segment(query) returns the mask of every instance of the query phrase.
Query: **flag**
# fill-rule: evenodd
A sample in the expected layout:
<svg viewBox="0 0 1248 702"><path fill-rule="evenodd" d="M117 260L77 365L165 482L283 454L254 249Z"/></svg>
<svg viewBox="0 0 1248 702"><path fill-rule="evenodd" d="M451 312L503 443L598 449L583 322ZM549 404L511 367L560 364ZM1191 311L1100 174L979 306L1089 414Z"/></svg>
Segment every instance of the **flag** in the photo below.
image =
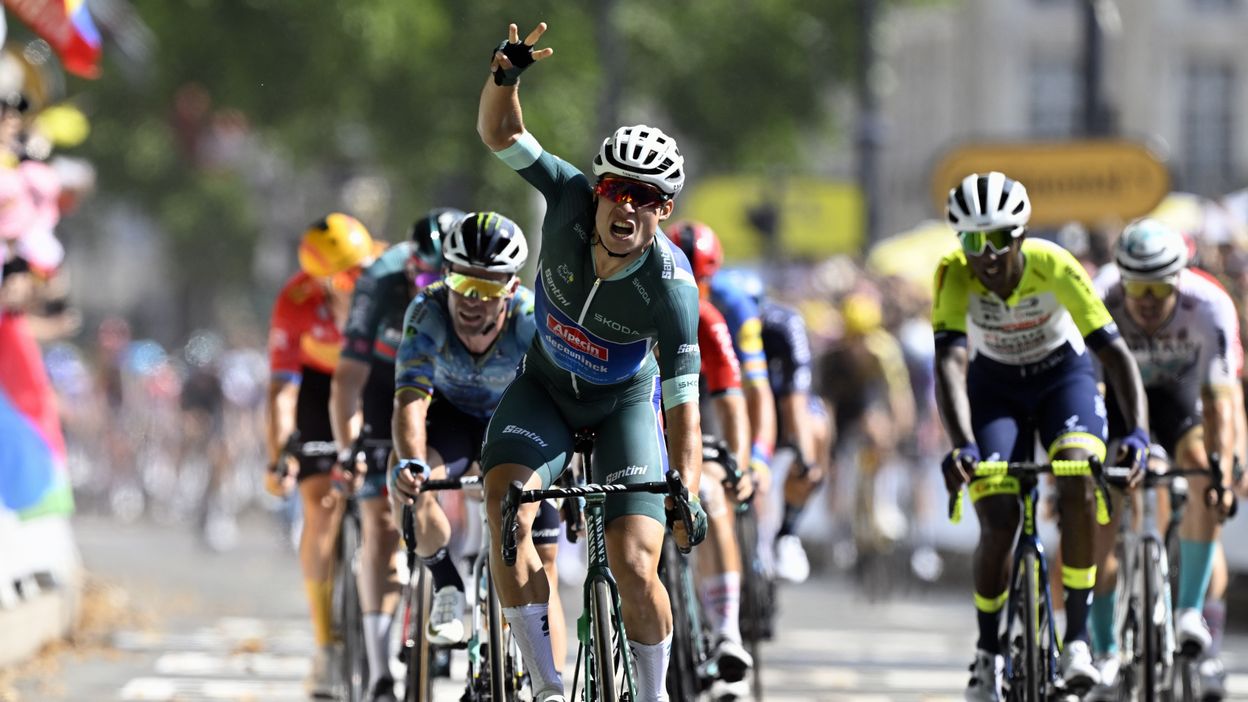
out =
<svg viewBox="0 0 1248 702"><path fill-rule="evenodd" d="M98 63L101 51L101 37L91 17L85 0L2 0L6 6L52 46L69 72L84 78L96 78L99 73Z"/></svg>

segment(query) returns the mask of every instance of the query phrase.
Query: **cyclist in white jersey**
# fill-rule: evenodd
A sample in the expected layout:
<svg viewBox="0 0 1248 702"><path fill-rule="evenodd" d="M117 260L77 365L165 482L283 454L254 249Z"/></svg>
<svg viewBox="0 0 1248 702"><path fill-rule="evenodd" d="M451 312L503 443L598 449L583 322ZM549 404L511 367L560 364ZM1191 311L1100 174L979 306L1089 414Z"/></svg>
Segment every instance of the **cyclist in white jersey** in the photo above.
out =
<svg viewBox="0 0 1248 702"><path fill-rule="evenodd" d="M1177 467L1208 468L1210 455L1219 455L1225 492L1219 504L1206 476L1191 477L1192 494L1208 498L1191 500L1180 527L1180 567L1175 624L1180 643L1208 650L1212 639L1201 614L1212 571L1215 546L1234 501L1231 485L1236 433L1236 392L1243 354L1238 332L1238 318L1232 299L1218 284L1204 274L1187 268L1187 249L1179 233L1155 220L1143 219L1126 226L1116 248L1116 260L1121 278L1101 293L1138 365L1146 390L1154 438L1173 458ZM1091 635L1103 671L1112 672L1117 646L1114 629L1116 563L1112 552L1116 530L1111 526L1102 529L1098 552L1102 572L1091 613ZM1110 394L1109 411L1111 436L1121 436L1121 420Z"/></svg>

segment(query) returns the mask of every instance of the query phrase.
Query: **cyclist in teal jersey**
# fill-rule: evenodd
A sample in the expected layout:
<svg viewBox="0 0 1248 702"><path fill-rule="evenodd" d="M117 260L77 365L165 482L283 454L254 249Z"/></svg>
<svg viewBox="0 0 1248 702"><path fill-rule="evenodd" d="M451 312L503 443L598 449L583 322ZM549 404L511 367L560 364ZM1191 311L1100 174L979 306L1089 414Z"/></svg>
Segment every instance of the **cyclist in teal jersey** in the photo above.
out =
<svg viewBox="0 0 1248 702"><path fill-rule="evenodd" d="M368 427L367 439L390 440L395 388L395 356L402 337L404 313L417 290L423 287L429 271L441 269L441 241L464 213L453 209L434 209L414 223L408 240L391 247L361 273L355 286L344 332L342 351L331 382L330 411L333 432L339 449L339 464L347 468L355 465L351 452L362 427ZM386 471L389 449L370 450L362 467L365 475L357 490L361 512L362 536L358 577L370 677L371 701L393 699L393 684L388 671L390 623L398 600L399 587L396 558L399 535L386 503Z"/></svg>
<svg viewBox="0 0 1248 702"><path fill-rule="evenodd" d="M518 479L531 489L550 484L565 467L572 452L574 432L585 427L597 431L592 481L621 484L660 480L669 463L659 412L661 398L671 450L671 468L680 472L689 488L694 525L690 534L679 523L673 528L678 543L692 545L706 537L706 515L696 497L700 479L701 435L698 402L699 349L697 344L698 290L685 257L659 230L660 222L669 217L684 180L683 159L673 139L657 129L641 125L621 128L604 141L593 165L596 184L570 164L546 152L525 129L516 85L521 71L554 51L532 48L547 27L541 23L521 44L515 24L496 51L480 100L478 131L484 143L544 195L547 205L535 292L537 336L487 428L481 466L486 473L486 499L495 550L502 543L500 505L510 483ZM609 496L606 504L608 557L619 586L629 646L634 655L639 700L663 700L672 629L671 603L657 573L666 521L663 500L653 495ZM521 513L516 567L503 566L497 550L491 561L505 613L541 701L564 700L563 682L553 666L546 620L550 587L529 536L530 511Z"/></svg>

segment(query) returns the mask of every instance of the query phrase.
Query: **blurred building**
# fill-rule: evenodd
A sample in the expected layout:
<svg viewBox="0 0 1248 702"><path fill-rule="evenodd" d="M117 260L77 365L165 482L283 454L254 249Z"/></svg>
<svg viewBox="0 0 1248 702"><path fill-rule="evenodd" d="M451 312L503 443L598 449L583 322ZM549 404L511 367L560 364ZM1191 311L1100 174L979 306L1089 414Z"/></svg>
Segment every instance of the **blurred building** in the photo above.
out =
<svg viewBox="0 0 1248 702"><path fill-rule="evenodd" d="M1080 136L1083 125L1084 0L952 0L890 12L881 28L882 70L879 79L887 128L880 161L882 190L887 194L881 222L883 234L905 230L921 219L938 215L931 200L929 178L933 164L949 148L974 141L1060 139ZM1111 129L1118 135L1148 142L1169 163L1174 189L1215 197L1248 184L1248 55L1243 37L1248 36L1248 0L1100 0L1102 23L1108 28L1104 41L1104 97Z"/></svg>

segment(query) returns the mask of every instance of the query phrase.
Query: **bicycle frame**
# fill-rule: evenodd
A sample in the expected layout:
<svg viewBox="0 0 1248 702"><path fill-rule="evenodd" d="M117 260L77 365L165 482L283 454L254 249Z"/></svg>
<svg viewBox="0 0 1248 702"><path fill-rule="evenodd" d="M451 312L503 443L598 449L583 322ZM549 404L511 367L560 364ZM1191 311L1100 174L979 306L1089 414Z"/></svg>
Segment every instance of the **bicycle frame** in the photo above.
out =
<svg viewBox="0 0 1248 702"><path fill-rule="evenodd" d="M617 647L630 699L636 699L636 683L631 652L627 644L627 637L621 612L621 602L616 581L608 566L605 530L605 494L591 494L585 496L585 514L586 522L588 563L583 594L583 608L577 627L579 647L578 661L584 652L593 650L592 632L595 632L593 596L595 582L606 582L611 598L611 610L618 624L616 634L621 645ZM592 692L597 673L594 668L595 656L585 655L583 669L585 676L584 699L588 702L594 699ZM597 661L597 665L614 664L614 661ZM573 690L574 695L577 683L574 679Z"/></svg>
<svg viewBox="0 0 1248 702"><path fill-rule="evenodd" d="M1044 669L1043 689L1041 693L1041 700L1047 698L1048 691L1056 684L1058 667L1057 656L1060 649L1053 623L1052 597L1049 587L1048 572L1045 550L1036 530L1035 511L1037 480L1034 474L1019 477L1019 496L1022 506L1022 524L1013 559L1013 578L1007 603L1003 651L1010 651L1010 632L1016 615L1029 599L1037 608L1042 607L1047 624L1043 627L1045 631L1036 631L1037 637L1044 636L1047 640L1047 661L1040 662ZM1027 671L1014 671L1014 656L1006 655L1005 679L1013 690L1017 684L1026 683L1021 676ZM1023 582L1031 568L1027 567L1027 559L1034 559L1035 581L1028 583ZM1033 588L1029 598L1021 587ZM1037 615L1036 622L1038 626L1041 620ZM1040 640L1030 643L1039 646Z"/></svg>

